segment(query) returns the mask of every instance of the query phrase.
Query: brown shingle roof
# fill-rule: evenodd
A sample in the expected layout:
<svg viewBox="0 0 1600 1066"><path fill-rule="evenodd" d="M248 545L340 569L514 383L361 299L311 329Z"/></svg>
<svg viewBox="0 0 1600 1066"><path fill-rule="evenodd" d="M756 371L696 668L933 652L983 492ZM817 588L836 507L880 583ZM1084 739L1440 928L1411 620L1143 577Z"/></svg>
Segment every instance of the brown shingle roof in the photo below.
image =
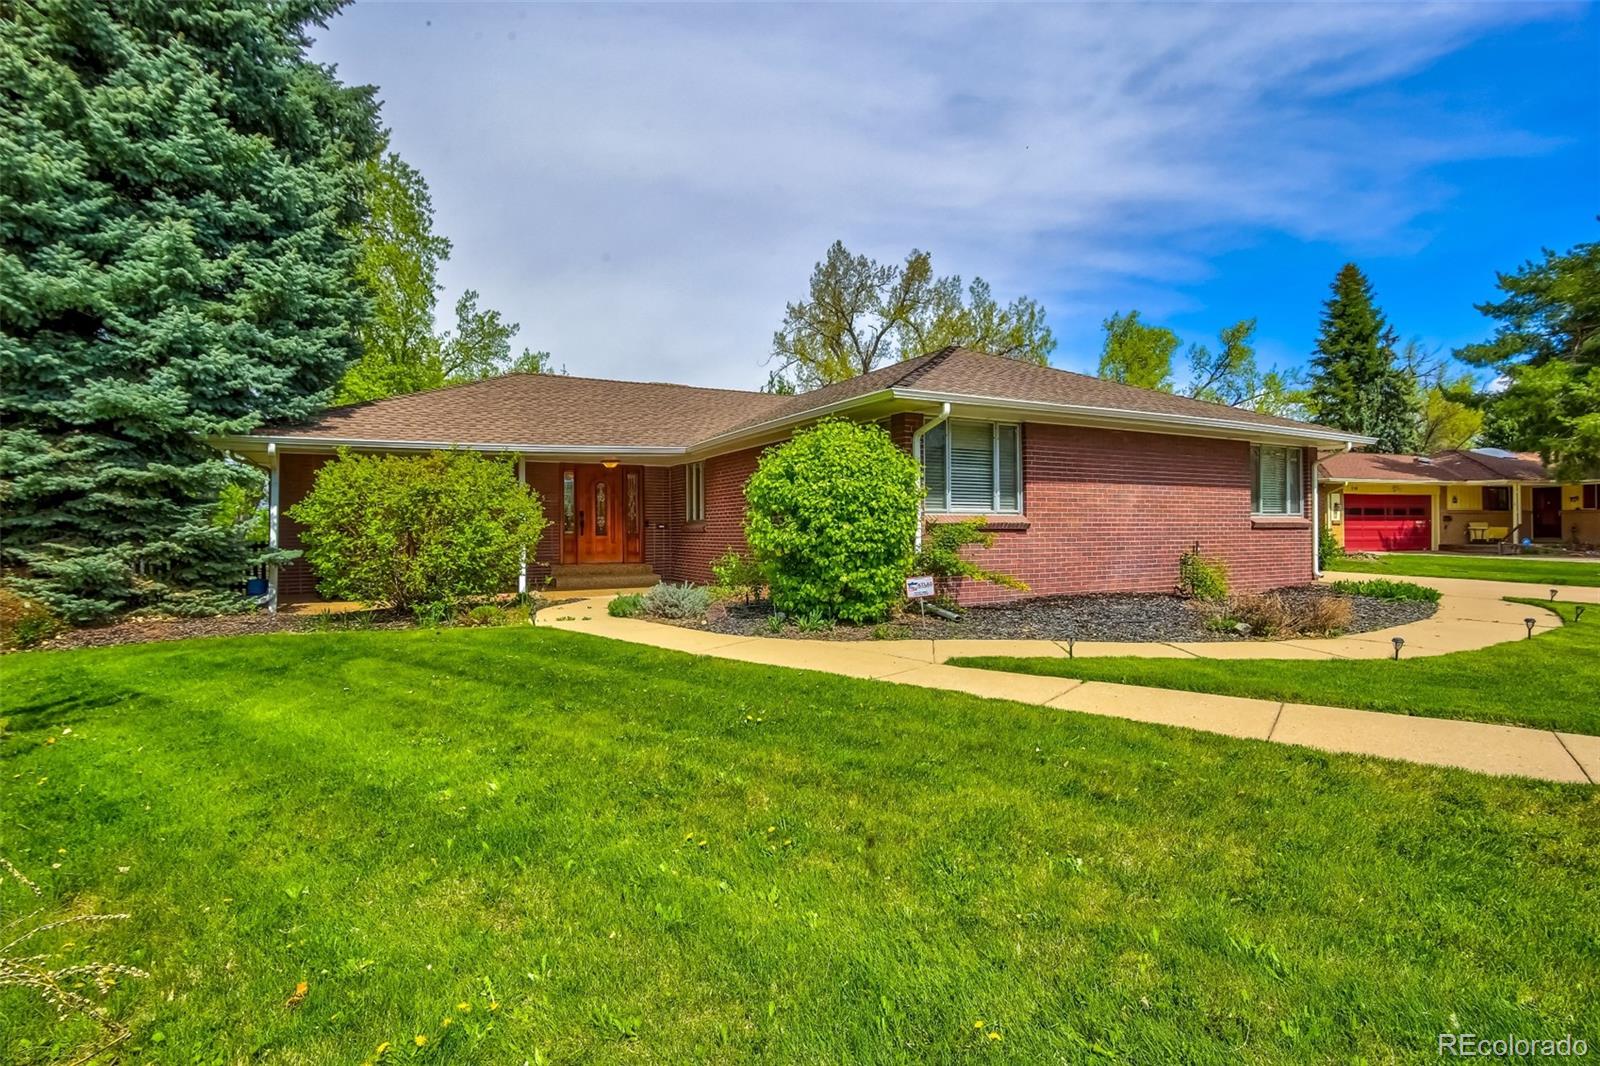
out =
<svg viewBox="0 0 1600 1066"><path fill-rule="evenodd" d="M1449 482L1460 481L1547 481L1549 475L1538 455L1533 453L1515 453L1506 457L1479 451L1452 450L1429 457L1396 454L1351 452L1334 455L1321 462L1322 476L1335 480L1346 479L1356 480Z"/></svg>
<svg viewBox="0 0 1600 1066"><path fill-rule="evenodd" d="M1302 422L1145 389L959 348L949 348L798 395L780 396L765 393L562 376L520 374L331 409L310 425L266 428L251 436L296 440L592 448L688 449L710 440L776 422L802 420L833 404L891 390L987 401L1052 404L1092 410L1303 431L1318 428Z"/></svg>
<svg viewBox="0 0 1600 1066"><path fill-rule="evenodd" d="M300 439L540 446L679 448L736 425L756 410L773 408L786 397L735 390L710 389L663 383L630 382L545 374L518 374L329 409L311 424L291 427L269 427L253 435Z"/></svg>

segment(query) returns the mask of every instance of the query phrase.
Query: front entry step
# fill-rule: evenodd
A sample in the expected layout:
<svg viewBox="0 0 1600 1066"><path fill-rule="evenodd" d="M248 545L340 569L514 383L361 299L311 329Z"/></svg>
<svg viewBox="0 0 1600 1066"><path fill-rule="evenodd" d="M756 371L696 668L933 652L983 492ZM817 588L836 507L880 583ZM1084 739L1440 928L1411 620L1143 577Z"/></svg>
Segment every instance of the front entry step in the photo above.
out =
<svg viewBox="0 0 1600 1066"><path fill-rule="evenodd" d="M647 563L592 563L588 564L552 564L550 588L555 589L607 589L641 587L658 584L662 580Z"/></svg>

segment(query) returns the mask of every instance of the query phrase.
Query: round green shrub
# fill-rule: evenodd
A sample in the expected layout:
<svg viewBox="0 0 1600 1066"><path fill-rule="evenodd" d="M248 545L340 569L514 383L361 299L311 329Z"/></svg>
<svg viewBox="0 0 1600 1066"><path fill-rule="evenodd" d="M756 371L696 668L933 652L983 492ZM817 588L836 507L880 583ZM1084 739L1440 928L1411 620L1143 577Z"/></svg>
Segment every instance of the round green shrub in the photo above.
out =
<svg viewBox="0 0 1600 1066"><path fill-rule="evenodd" d="M918 466L879 426L827 420L764 453L744 492L747 500L746 539L766 575L775 607L786 614L864 623L882 620L903 594L903 581L909 570L921 491Z"/></svg>
<svg viewBox="0 0 1600 1066"><path fill-rule="evenodd" d="M342 451L338 459L321 467L312 491L287 513L304 527L300 538L323 595L404 609L428 608L428 615L448 616L435 608L469 598L495 594L514 586L523 557L532 557L546 523L538 496L517 480L514 462L467 452L437 452L419 456L361 456Z"/></svg>

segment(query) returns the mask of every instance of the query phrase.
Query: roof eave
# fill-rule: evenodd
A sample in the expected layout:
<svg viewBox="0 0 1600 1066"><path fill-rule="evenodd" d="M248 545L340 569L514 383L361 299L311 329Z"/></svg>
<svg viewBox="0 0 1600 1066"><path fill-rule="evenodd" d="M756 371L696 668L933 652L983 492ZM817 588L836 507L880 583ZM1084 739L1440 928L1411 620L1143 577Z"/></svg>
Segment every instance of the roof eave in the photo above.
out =
<svg viewBox="0 0 1600 1066"><path fill-rule="evenodd" d="M1375 443L1375 438L1307 424L1287 426L1271 425L1237 420L1062 403L912 389L892 389L895 398L919 402L963 404L1059 416L1091 424L1106 424L1150 431L1177 427L1192 431L1205 431L1203 435L1255 440L1287 439L1311 444L1360 445Z"/></svg>
<svg viewBox="0 0 1600 1066"><path fill-rule="evenodd" d="M565 445L434 440L400 440L264 434L210 437L207 442L218 448L243 448L273 444L284 447L335 449L344 448L401 451L461 450L549 457L582 456L629 458L673 458L685 455L690 449L676 446L602 445Z"/></svg>

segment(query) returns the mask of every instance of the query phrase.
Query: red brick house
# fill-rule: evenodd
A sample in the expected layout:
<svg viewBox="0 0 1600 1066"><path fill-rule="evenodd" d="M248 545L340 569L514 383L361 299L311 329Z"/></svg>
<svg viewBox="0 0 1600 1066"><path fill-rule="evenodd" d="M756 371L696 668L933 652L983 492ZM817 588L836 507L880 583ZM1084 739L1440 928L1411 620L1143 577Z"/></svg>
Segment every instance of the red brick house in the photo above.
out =
<svg viewBox="0 0 1600 1066"><path fill-rule="evenodd" d="M549 375L515 375L330 410L309 426L273 427L216 442L271 471L273 528L282 547L298 546L298 529L281 511L306 495L320 466L339 449L391 452L460 448L517 456L521 475L542 497L552 521L524 576L525 586L614 587L664 580L706 582L711 561L730 547L743 549L743 487L764 448L827 416L879 422L924 465L929 523L979 515L998 536L985 564L1023 578L1034 594L1171 589L1181 551L1195 544L1227 561L1237 588L1258 589L1305 582L1315 574L1317 454L1368 442L1366 437L960 349L947 349L797 396ZM286 602L316 597L312 574L298 561L277 575L276 591ZM954 591L965 603L1014 597L1009 590L973 584Z"/></svg>

